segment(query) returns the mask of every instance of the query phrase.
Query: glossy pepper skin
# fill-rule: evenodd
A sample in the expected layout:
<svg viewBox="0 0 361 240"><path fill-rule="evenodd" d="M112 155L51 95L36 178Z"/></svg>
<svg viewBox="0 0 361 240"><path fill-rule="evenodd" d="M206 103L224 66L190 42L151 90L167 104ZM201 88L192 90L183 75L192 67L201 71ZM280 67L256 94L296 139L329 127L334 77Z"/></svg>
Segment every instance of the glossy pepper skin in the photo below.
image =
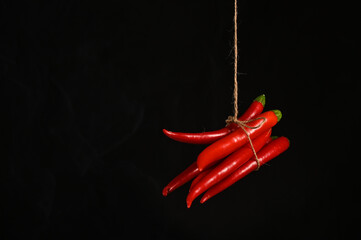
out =
<svg viewBox="0 0 361 240"><path fill-rule="evenodd" d="M202 173L201 171L196 178L194 178L189 189L189 193L195 185L205 176L213 169L211 168L206 170L205 169Z"/></svg>
<svg viewBox="0 0 361 240"><path fill-rule="evenodd" d="M170 182L163 188L162 192L163 196L167 196L167 195L175 190L188 182L199 175L200 173L199 169L198 169L196 161L194 162L182 172L178 175ZM215 164L219 162L217 161L213 163Z"/></svg>
<svg viewBox="0 0 361 240"><path fill-rule="evenodd" d="M216 166L205 176L197 183L191 189L188 195L186 200L188 209L190 206L194 199L214 185L221 181L225 178L231 174L238 168L254 156L254 154L249 143L230 155ZM264 131L263 133L253 140L253 147L257 153L266 143L271 137L271 129L267 130L269 131Z"/></svg>
<svg viewBox="0 0 361 240"><path fill-rule="evenodd" d="M198 155L197 162L198 170L202 171L210 165L211 165L216 161L225 157L232 153L241 147L249 141L247 136L243 129L240 128L210 145L206 148ZM280 120L282 115L279 110L273 110L262 113L256 117L259 118L263 118L247 123L251 127L255 127L262 122L264 123L261 126L255 129L249 128L244 128L247 132L252 140L253 139L261 134L265 131L271 128Z"/></svg>
<svg viewBox="0 0 361 240"><path fill-rule="evenodd" d="M168 194L186 183L191 180L199 174L199 171L196 162L194 162L187 168L170 182L164 187L162 192L163 196L167 196Z"/></svg>
<svg viewBox="0 0 361 240"><path fill-rule="evenodd" d="M226 127L218 130L200 133L190 133L174 132L163 129L163 133L170 138L176 141L181 142L193 144L209 144L214 142L229 134L238 128L238 124L232 123ZM241 117L237 118L241 121L249 120L259 115L263 111L265 103L265 95L263 94L254 99L252 103L244 113Z"/></svg>
<svg viewBox="0 0 361 240"><path fill-rule="evenodd" d="M241 179L246 176L257 168L257 164L254 158L252 158L230 175L217 184L210 188L203 196L200 202L203 203L208 200L212 197L228 188L233 184ZM259 160L261 165L262 165L276 157L288 149L290 145L290 142L288 138L282 136L278 138L273 140L268 144L261 149L257 154Z"/></svg>

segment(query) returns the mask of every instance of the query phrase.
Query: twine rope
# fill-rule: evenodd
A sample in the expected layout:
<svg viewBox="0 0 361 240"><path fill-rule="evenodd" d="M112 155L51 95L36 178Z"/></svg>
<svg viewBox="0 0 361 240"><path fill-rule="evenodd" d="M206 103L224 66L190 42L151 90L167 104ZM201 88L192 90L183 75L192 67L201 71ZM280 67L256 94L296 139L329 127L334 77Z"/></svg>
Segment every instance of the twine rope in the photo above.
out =
<svg viewBox="0 0 361 240"><path fill-rule="evenodd" d="M254 155L257 166L256 170L260 169L260 162L258 158L257 154L255 150L251 139L248 132L247 132L245 128L254 129L256 129L262 126L266 119L263 117L256 118L249 120L246 121L242 121L238 120L238 78L237 80L238 74L238 48L237 27L237 17L238 13L237 4L237 0L235 0L234 7L234 90L233 94L234 102L234 116L229 116L227 120L226 119L227 126L232 123L236 124L244 131L247 136L249 142ZM249 126L248 123L262 119L260 123L255 126Z"/></svg>

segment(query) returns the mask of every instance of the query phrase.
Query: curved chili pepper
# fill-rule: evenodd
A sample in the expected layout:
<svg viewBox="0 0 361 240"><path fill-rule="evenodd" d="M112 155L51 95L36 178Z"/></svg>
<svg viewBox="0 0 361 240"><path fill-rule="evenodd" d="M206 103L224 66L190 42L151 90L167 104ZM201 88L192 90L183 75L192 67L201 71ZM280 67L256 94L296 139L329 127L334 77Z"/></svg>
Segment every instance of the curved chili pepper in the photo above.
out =
<svg viewBox="0 0 361 240"><path fill-rule="evenodd" d="M200 174L200 172L197 166L196 160L195 162L194 162L182 172L178 175L170 182L163 188L162 192L163 196L167 196L167 195L191 180ZM217 163L217 162L218 161L214 162Z"/></svg>
<svg viewBox="0 0 361 240"><path fill-rule="evenodd" d="M254 158L252 158L230 175L217 184L210 188L203 196L199 202L203 203L208 200L212 197L221 192L250 173L256 169L257 169L257 164ZM273 140L268 144L261 149L257 154L259 160L261 165L262 165L276 157L288 149L290 145L289 139L283 136Z"/></svg>
<svg viewBox="0 0 361 240"><path fill-rule="evenodd" d="M193 200L208 189L222 180L228 176L250 159L253 155L253 152L251 148L250 143L247 144L235 152L230 155L224 160L214 168L213 167L212 171L205 176L197 183L195 185L190 191L188 195L186 200L188 209L190 207ZM257 153L266 143L271 137L271 129L267 130L253 140L253 147Z"/></svg>
<svg viewBox="0 0 361 240"><path fill-rule="evenodd" d="M189 189L189 193L195 185L205 176L213 169L211 167L210 169L204 170L204 171L199 173L197 177L194 178Z"/></svg>
<svg viewBox="0 0 361 240"><path fill-rule="evenodd" d="M232 123L226 127L218 130L200 133L188 133L174 132L163 129L163 133L170 138L179 142L194 144L209 144L214 142L218 140L232 132L238 128L238 124ZM252 103L242 116L238 118L240 121L244 121L249 120L260 114L263 111L265 103L265 95L263 94L254 99Z"/></svg>
<svg viewBox="0 0 361 240"><path fill-rule="evenodd" d="M246 133L244 132L246 131L251 139L253 139L258 136L263 132L269 129L275 125L281 118L282 114L279 110L271 110L258 115L257 119L247 124L250 127L255 127L260 124L262 125L256 128L240 128L230 134L215 142L206 148L198 155L197 162L198 167L200 171L202 171L214 162L227 156L241 147L249 141Z"/></svg>
<svg viewBox="0 0 361 240"><path fill-rule="evenodd" d="M199 170L196 162L194 162L187 168L177 176L170 182L164 188L162 192L163 196L167 196L168 194L181 186L189 181L195 177L199 174Z"/></svg>

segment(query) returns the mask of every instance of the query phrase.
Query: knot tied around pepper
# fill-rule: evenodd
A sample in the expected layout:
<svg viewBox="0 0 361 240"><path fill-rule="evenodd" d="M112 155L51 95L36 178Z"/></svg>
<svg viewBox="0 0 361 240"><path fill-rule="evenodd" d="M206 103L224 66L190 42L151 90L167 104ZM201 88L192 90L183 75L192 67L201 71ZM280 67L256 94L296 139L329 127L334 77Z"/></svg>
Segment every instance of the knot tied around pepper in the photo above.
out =
<svg viewBox="0 0 361 240"><path fill-rule="evenodd" d="M224 122L226 122L226 126L231 125L229 124L234 123L236 124L244 131L247 136L249 142L254 155L256 163L257 163L257 167L254 171L258 171L260 167L260 162L257 155L256 150L255 150L251 139L248 133L245 128L254 129L260 128L264 123L266 120L266 118L264 117L260 117L244 121L239 121L236 115L234 116L228 116L227 120ZM261 120L262 118L262 121L258 124L255 126L250 126L246 124L254 121ZM237 112L239 111L234 111Z"/></svg>

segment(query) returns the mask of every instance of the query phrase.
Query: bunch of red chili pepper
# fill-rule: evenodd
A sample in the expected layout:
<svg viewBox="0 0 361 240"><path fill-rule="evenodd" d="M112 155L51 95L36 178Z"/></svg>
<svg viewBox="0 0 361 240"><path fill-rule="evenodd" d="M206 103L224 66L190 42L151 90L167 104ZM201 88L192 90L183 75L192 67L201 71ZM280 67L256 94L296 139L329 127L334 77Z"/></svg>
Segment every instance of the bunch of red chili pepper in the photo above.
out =
<svg viewBox="0 0 361 240"><path fill-rule="evenodd" d="M229 187L239 180L288 149L290 143L288 138L271 136L272 129L280 120L283 114L278 110L274 110L263 112L265 104L265 95L261 95L256 98L242 116L237 119L240 121L247 121L247 127L241 127L236 123L232 123L219 130L209 132L197 133L187 133L173 132L163 129L165 135L174 140L181 142L195 144L209 144L198 156L197 160L172 180L163 190L163 195L166 196L171 192L193 179L189 191L186 201L188 209L195 198L204 193L200 201L202 203ZM251 139L251 144L248 139Z"/></svg>

